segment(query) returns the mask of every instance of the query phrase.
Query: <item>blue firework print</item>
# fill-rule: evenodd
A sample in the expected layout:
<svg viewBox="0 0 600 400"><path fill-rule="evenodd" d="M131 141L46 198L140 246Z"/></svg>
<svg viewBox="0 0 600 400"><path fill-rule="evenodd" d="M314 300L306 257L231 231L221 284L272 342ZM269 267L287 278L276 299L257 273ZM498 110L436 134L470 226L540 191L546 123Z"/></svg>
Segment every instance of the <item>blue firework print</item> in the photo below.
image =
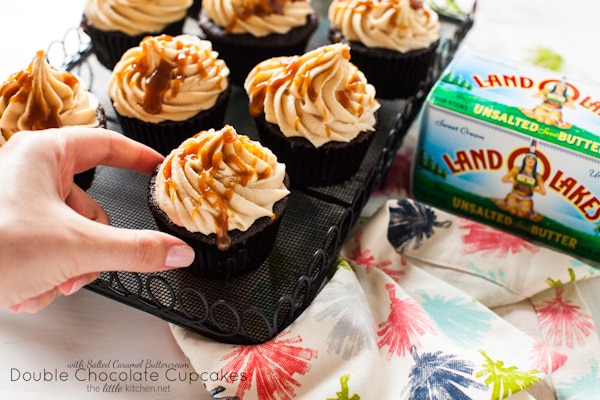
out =
<svg viewBox="0 0 600 400"><path fill-rule="evenodd" d="M434 233L434 228L439 227L447 228L451 225L451 221L447 221L441 222L437 221L437 216L435 212L432 208L421 203L404 199L397 200L396 207L390 206L390 218L387 235L388 240L399 254L412 242L414 250L420 247L424 239L431 237Z"/></svg>
<svg viewBox="0 0 600 400"><path fill-rule="evenodd" d="M412 400L469 400L472 398L460 388L473 388L483 391L487 391L489 387L473 379L474 366L471 361L458 359L456 355L450 354L445 354L440 351L433 353L428 352L418 355L415 345L410 349L415 363L409 375L409 387L410 393L408 398Z"/></svg>
<svg viewBox="0 0 600 400"><path fill-rule="evenodd" d="M367 303L363 301L357 301L357 295L362 289L356 280L344 282L335 281L329 283L329 290L324 290L320 295L320 301L328 306L314 316L318 322L329 318L338 320L333 329L326 339L328 346L328 351L342 356L347 361L366 349L375 346L375 340L369 333L375 330ZM352 308L347 307L348 304L353 304Z"/></svg>
<svg viewBox="0 0 600 400"><path fill-rule="evenodd" d="M210 393L211 397L215 400L241 400L239 397L235 396L219 397L215 397L216 395L221 393L225 391L226 389L221 386L218 386L210 391Z"/></svg>

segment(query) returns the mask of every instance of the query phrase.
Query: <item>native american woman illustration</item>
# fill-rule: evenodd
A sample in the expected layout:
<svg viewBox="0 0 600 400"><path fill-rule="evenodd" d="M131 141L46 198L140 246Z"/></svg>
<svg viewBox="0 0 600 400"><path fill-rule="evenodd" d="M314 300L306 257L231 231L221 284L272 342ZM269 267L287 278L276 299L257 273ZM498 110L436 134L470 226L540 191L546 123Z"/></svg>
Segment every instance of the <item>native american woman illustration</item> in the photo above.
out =
<svg viewBox="0 0 600 400"><path fill-rule="evenodd" d="M508 193L504 199L493 199L494 203L501 209L521 218L527 218L535 222L542 220L542 215L534 211L534 204L532 199L533 193L538 193L542 195L546 194L545 184L541 174L537 173L538 159L536 152L537 141L533 140L530 147L530 151L524 155L521 165L516 165L512 167L506 175L502 177L502 182L512 184L512 191Z"/></svg>
<svg viewBox="0 0 600 400"><path fill-rule="evenodd" d="M542 98L542 103L531 110L521 108L522 112L529 117L547 125L553 125L563 129L569 129L573 125L564 121L562 111L563 107L575 108L572 95L569 94L569 88L564 77L553 85L547 85L533 96Z"/></svg>

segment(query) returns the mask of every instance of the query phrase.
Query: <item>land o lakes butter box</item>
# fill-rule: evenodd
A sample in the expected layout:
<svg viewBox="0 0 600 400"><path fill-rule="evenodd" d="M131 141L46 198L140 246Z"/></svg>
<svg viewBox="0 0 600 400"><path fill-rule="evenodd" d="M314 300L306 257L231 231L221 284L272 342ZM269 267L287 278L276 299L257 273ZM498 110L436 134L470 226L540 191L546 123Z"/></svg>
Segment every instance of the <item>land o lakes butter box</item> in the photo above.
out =
<svg viewBox="0 0 600 400"><path fill-rule="evenodd" d="M425 101L412 174L411 195L417 200L462 216L488 224L534 241L597 263L600 257L600 88L583 84L552 71L499 59L492 55L466 48L459 51L432 88Z"/></svg>

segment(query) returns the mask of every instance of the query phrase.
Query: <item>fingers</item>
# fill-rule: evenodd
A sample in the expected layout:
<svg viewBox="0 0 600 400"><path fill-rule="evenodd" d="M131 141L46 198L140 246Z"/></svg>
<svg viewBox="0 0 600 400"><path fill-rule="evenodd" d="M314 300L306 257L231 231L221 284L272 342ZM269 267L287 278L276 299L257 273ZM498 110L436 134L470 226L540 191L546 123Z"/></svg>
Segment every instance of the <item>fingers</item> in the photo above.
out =
<svg viewBox="0 0 600 400"><path fill-rule="evenodd" d="M49 157L51 155L57 159L60 166L69 169L65 172L72 174L82 172L98 165L104 165L119 168L129 169L133 171L148 174L165 158L161 154L147 146L131 139L120 133L102 128L91 128L70 126L57 129L50 129L38 131L23 131L14 135L4 147L14 149L20 149L27 152L36 151L40 152L39 156ZM36 145L23 146L19 144L24 141L33 141Z"/></svg>
<svg viewBox="0 0 600 400"><path fill-rule="evenodd" d="M195 255L194 250L183 241L174 237L158 231L142 230L135 230L133 231L122 231L126 234L120 238L116 238L113 242L109 244L109 249L113 249L108 260L109 263L104 270L120 270L124 269L134 272L154 272L174 268L187 267L193 262Z"/></svg>
<svg viewBox="0 0 600 400"><path fill-rule="evenodd" d="M69 265L70 270L66 272L66 276L78 276L93 272L111 271L154 272L175 268L186 267L192 263L195 255L194 250L183 241L160 231L128 229L99 224L92 221L75 218L69 228L76 233L70 236L78 241L69 247L76 248L80 256L77 263Z"/></svg>
<svg viewBox="0 0 600 400"><path fill-rule="evenodd" d="M85 286L97 279L100 274L95 272L75 277L68 280L57 287L58 291L62 294L67 296L72 294L76 292Z"/></svg>
<svg viewBox="0 0 600 400"><path fill-rule="evenodd" d="M52 303L55 299L61 295L61 294L57 287L42 294L32 298L27 299L19 304L9 307L9 311L15 312L19 312L34 313L38 312L45 308Z"/></svg>
<svg viewBox="0 0 600 400"><path fill-rule="evenodd" d="M137 172L149 174L164 158L161 154L154 150L117 132L100 128L65 127L60 129L59 133L65 142L67 154L73 155L75 172L81 172L98 165L103 165L131 170Z"/></svg>
<svg viewBox="0 0 600 400"><path fill-rule="evenodd" d="M72 209L81 215L91 220L105 224L110 224L109 218L105 210L92 198L82 189L74 183L70 192L64 202Z"/></svg>
<svg viewBox="0 0 600 400"><path fill-rule="evenodd" d="M53 302L57 298L61 295L70 295L78 291L85 286L98 278L99 273L90 273L84 275L72 278L55 288L35 297L27 299L19 304L11 306L8 309L13 312L35 313L41 311Z"/></svg>

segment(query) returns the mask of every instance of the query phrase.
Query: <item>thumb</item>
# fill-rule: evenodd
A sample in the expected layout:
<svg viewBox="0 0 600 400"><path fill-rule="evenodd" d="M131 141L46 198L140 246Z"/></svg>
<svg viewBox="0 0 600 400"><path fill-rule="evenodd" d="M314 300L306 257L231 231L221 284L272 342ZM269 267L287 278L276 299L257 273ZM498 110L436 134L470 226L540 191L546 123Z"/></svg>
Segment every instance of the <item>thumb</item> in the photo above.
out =
<svg viewBox="0 0 600 400"><path fill-rule="evenodd" d="M193 249L183 241L175 237L159 231L126 229L97 223L89 221L93 228L87 231L88 238L84 240L82 254L91 254L95 257L84 257L91 262L84 261L82 268L73 275L79 275L92 272L113 271L146 272L155 272L174 268L187 267L193 262L195 254Z"/></svg>

